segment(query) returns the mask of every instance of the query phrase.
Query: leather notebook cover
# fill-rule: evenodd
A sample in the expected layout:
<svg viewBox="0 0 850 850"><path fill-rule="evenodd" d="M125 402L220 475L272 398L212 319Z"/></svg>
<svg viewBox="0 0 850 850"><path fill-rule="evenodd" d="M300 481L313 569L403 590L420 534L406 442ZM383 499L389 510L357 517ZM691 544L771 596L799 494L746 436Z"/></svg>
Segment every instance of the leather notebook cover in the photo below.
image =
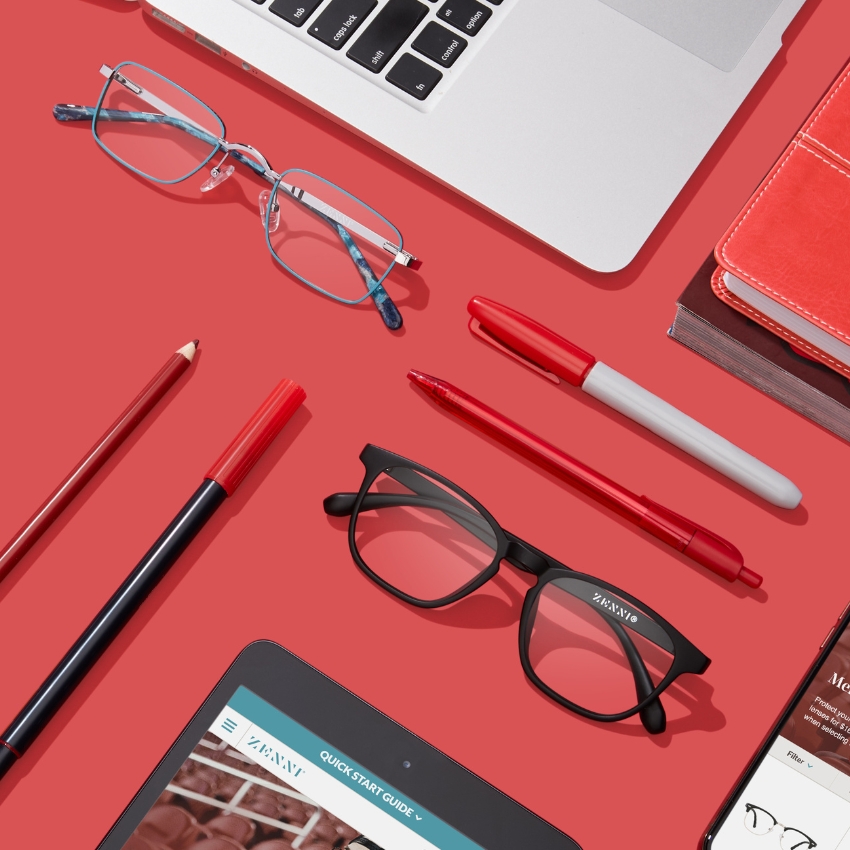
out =
<svg viewBox="0 0 850 850"><path fill-rule="evenodd" d="M846 375L846 367L731 293L723 281L724 270L843 343L850 344L850 68L848 64L714 249L720 269L712 278L712 289L723 301L827 365Z"/></svg>

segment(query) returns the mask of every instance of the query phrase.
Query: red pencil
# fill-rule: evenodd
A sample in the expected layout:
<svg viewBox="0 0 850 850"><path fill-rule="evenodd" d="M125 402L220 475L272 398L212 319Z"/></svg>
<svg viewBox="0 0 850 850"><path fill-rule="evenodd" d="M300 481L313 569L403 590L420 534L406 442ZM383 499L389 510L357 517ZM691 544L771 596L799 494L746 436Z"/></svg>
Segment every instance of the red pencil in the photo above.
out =
<svg viewBox="0 0 850 850"><path fill-rule="evenodd" d="M0 553L0 581L4 578L29 549L71 502L87 483L186 370L192 362L198 346L198 340L194 340L176 351L149 383L28 521Z"/></svg>

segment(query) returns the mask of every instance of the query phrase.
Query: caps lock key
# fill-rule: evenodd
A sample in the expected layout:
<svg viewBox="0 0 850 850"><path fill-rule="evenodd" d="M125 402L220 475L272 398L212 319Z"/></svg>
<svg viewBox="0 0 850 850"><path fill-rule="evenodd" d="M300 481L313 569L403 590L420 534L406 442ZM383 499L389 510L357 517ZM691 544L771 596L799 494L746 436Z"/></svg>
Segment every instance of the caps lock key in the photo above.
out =
<svg viewBox="0 0 850 850"><path fill-rule="evenodd" d="M347 41L377 4L377 0L333 0L309 27L308 32L323 43L335 50L339 50Z"/></svg>

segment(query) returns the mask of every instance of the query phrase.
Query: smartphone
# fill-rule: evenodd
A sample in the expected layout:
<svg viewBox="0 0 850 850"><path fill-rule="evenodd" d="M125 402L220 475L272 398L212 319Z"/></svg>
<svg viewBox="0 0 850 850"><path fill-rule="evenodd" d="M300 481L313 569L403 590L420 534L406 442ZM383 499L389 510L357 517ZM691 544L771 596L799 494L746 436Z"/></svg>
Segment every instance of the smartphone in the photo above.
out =
<svg viewBox="0 0 850 850"><path fill-rule="evenodd" d="M850 850L850 627L850 606L849 602L821 646L821 651L783 713L750 763L707 831L703 845L704 850L844 850Z"/></svg>

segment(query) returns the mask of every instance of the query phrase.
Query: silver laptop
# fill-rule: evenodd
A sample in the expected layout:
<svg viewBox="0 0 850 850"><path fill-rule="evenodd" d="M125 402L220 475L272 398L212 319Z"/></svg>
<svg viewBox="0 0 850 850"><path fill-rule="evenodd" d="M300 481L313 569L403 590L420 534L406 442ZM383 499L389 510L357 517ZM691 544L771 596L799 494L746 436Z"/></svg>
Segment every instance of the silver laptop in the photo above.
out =
<svg viewBox="0 0 850 850"><path fill-rule="evenodd" d="M258 77L299 98L514 225L591 269L610 273L626 266L638 251L780 47L783 33L805 0L141 0L145 11Z"/></svg>

